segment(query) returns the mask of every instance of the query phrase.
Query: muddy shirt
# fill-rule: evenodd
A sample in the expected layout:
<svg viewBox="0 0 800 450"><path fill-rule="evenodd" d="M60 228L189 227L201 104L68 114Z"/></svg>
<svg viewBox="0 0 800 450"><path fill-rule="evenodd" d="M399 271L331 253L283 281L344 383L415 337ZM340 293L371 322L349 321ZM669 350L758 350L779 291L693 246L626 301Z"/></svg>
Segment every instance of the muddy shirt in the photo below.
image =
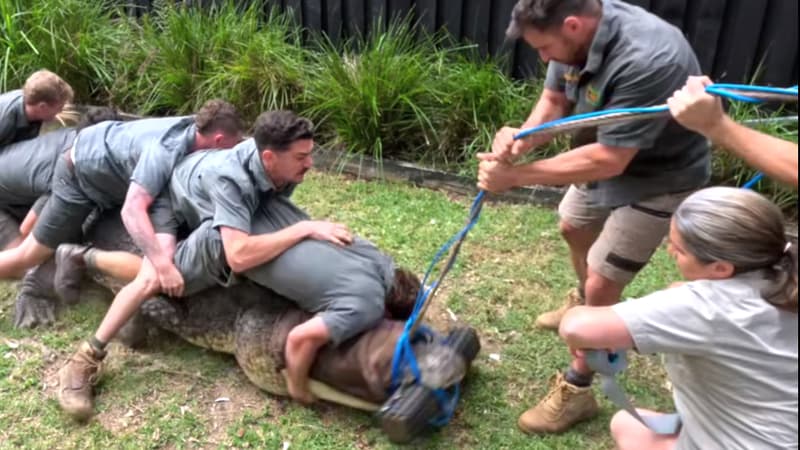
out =
<svg viewBox="0 0 800 450"><path fill-rule="evenodd" d="M0 95L0 151L4 151L2 148L12 143L34 138L38 135L41 126L41 122L29 122L24 111L24 103L22 90L15 90Z"/></svg>
<svg viewBox="0 0 800 450"><path fill-rule="evenodd" d="M798 448L798 324L797 315L777 309L762 298L761 291L770 284L756 271L729 279L693 281L678 288L657 292L640 299L626 301L611 307L624 321L639 353L665 353L665 366L674 390L675 405L683 423L675 449L777 449Z"/></svg>
<svg viewBox="0 0 800 450"><path fill-rule="evenodd" d="M182 158L188 154L194 144L196 129L193 116L146 119L127 122L107 121L83 129L78 135L75 145L74 159L75 173L81 188L87 196L100 207L107 209L123 205L130 182L135 182L155 198L168 183L173 169Z"/></svg>
<svg viewBox="0 0 800 450"><path fill-rule="evenodd" d="M50 132L29 140L14 143L7 146L0 152L0 205L30 207L40 197L50 191L53 172L57 158L62 157L64 153L72 144L77 133L74 128L64 128Z"/></svg>
<svg viewBox="0 0 800 450"><path fill-rule="evenodd" d="M616 0L602 0L603 15L591 46L586 64L582 67L553 62L549 64L545 84L548 89L563 92L574 107L573 113L578 114L601 110L662 105L677 90L683 86L689 75L701 75L700 66L689 44L679 29L641 8ZM601 126L594 130L583 130L576 134L575 147L595 142L614 147L635 148L639 150L622 175L607 179L586 184L592 201L600 206L611 207L631 204L637 201L664 194L682 192L702 187L710 178L710 154L706 138L686 130L669 117L655 120L639 120Z"/></svg>

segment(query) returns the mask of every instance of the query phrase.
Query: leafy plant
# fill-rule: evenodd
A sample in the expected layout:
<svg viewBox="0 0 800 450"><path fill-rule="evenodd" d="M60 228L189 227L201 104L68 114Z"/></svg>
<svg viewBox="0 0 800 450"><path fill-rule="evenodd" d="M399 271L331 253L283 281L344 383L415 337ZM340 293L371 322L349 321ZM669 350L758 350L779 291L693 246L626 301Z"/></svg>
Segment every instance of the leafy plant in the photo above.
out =
<svg viewBox="0 0 800 450"><path fill-rule="evenodd" d="M434 67L437 62L435 37L423 37L420 41L406 20L392 22L384 31L378 23L367 38L358 37L345 42L341 49L323 37L317 37L316 44L319 49L306 81L305 97L306 113L320 123L324 139L330 145L340 147L349 153L370 154L379 159L386 157L401 159L412 159L435 141L436 131L429 105L438 101L443 94L435 90L435 74Z"/></svg>
<svg viewBox="0 0 800 450"><path fill-rule="evenodd" d="M103 0L88 2L77 0L39 0L33 3L17 0L0 0L0 14L3 20L0 36L4 49L0 62L0 86L4 90L14 89L22 85L29 74L41 68L47 68L57 73L71 84L78 99L85 101L102 101L107 98L109 89L115 78L113 67L118 55L117 51L130 34L112 1Z"/></svg>

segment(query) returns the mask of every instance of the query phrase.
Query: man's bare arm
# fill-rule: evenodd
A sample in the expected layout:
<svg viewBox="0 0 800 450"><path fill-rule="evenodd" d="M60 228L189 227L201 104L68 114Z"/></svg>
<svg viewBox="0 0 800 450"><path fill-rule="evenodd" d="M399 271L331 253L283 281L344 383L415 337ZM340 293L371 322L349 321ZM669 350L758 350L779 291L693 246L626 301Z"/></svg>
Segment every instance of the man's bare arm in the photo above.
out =
<svg viewBox="0 0 800 450"><path fill-rule="evenodd" d="M328 241L338 245L349 245L352 241L352 236L346 226L336 223L317 221L302 221L272 233L256 235L251 235L235 228L220 226L220 232L227 263L231 270L238 273L242 272L270 261L288 249L304 239L308 238Z"/></svg>
<svg viewBox="0 0 800 450"><path fill-rule="evenodd" d="M749 165L782 182L797 187L798 185L798 145L757 131L737 123L724 112L720 99L707 93L704 89L713 82L707 77L689 77L685 86L676 92L667 100L672 116L684 127L702 134L719 146L742 159Z"/></svg>
<svg viewBox="0 0 800 450"><path fill-rule="evenodd" d="M479 188L492 192L502 192L515 187L531 185L563 185L608 179L621 174L639 150L637 149L618 147L611 147L597 143L592 143L552 157L526 164L516 166L496 158L494 154L479 154L478 157L481 161L479 168L478 181Z"/></svg>
<svg viewBox="0 0 800 450"><path fill-rule="evenodd" d="M552 140L553 135L547 134L537 134L527 138L515 141L513 138L521 129L533 127L565 116L570 108L570 103L564 93L545 88L533 109L521 128L504 127L496 134L491 151L504 159L512 160L529 152L535 148Z"/></svg>
<svg viewBox="0 0 800 450"><path fill-rule="evenodd" d="M577 306L567 312L561 322L559 329L559 333L570 349L626 350L634 347L633 339L621 317L610 307L599 307Z"/></svg>
<svg viewBox="0 0 800 450"><path fill-rule="evenodd" d="M707 131L707 136L710 140L743 160L749 165L763 172L770 177L788 185L798 187L798 144L765 134L735 122L726 114L719 123Z"/></svg>
<svg viewBox="0 0 800 450"><path fill-rule="evenodd" d="M135 243L142 251L145 257L152 263L158 274L163 293L173 296L181 296L183 291L183 281L182 277L174 265L172 258L174 251L174 243L172 252L165 251L156 235L151 221L148 215L148 210L154 199L144 188L135 182L131 182L121 212L121 217L126 229Z"/></svg>

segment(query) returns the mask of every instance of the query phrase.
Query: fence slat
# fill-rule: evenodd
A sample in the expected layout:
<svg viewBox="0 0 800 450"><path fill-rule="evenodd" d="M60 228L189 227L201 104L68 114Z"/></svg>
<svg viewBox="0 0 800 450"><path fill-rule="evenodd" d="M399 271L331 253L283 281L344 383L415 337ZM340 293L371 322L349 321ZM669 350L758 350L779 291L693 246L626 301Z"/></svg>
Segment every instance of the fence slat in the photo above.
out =
<svg viewBox="0 0 800 450"><path fill-rule="evenodd" d="M684 29L684 18L687 7L687 0L652 0L651 11L668 22L681 29Z"/></svg>
<svg viewBox="0 0 800 450"><path fill-rule="evenodd" d="M480 55L484 56L488 54L491 11L491 3L486 0L465 0L463 11L463 31L464 37L469 39L477 45Z"/></svg>
<svg viewBox="0 0 800 450"><path fill-rule="evenodd" d="M293 16L297 24L302 25L304 24L303 19L302 0L285 0L284 5L285 9L292 11Z"/></svg>
<svg viewBox="0 0 800 450"><path fill-rule="evenodd" d="M491 30L489 48L489 53L493 55L501 56L504 70L507 74L511 74L513 61L514 43L507 41L505 32L509 23L512 10L517 0L494 0L491 15Z"/></svg>
<svg viewBox="0 0 800 450"><path fill-rule="evenodd" d="M437 10L437 22L439 26L448 30L455 40L460 41L463 37L462 23L463 9L463 1L439 0L439 7Z"/></svg>
<svg viewBox="0 0 800 450"><path fill-rule="evenodd" d="M385 27L387 23L388 9L387 0L367 0L366 22L367 30L371 31L375 27L380 27L385 30Z"/></svg>
<svg viewBox="0 0 800 450"><path fill-rule="evenodd" d="M688 11L687 30L689 41L694 49L704 73L711 74L714 68L714 61L717 50L717 45L723 26L723 15L725 8L726 0L697 0L689 3Z"/></svg>
<svg viewBox="0 0 800 450"><path fill-rule="evenodd" d="M389 0L388 16L390 19L399 17L404 18L408 17L413 5L412 0Z"/></svg>
<svg viewBox="0 0 800 450"><path fill-rule="evenodd" d="M437 28L436 17L437 19L437 4L436 0L415 0L415 7L418 16L421 29L429 33L435 32Z"/></svg>
<svg viewBox="0 0 800 450"><path fill-rule="evenodd" d="M304 26L311 30L318 31L323 31L323 13L324 15L322 0L302 0L303 5L302 12L304 22Z"/></svg>
<svg viewBox="0 0 800 450"><path fill-rule="evenodd" d="M326 10L324 12L325 17L324 24L324 29L333 44L338 44L341 40L343 36L343 24L344 22L342 14L342 0L325 0L325 6Z"/></svg>
<svg viewBox="0 0 800 450"><path fill-rule="evenodd" d="M726 10L724 26L719 43L713 71L716 80L733 82L747 79L752 70L758 64L756 52L758 47L759 36L767 6L767 0L730 0Z"/></svg>
<svg viewBox="0 0 800 450"><path fill-rule="evenodd" d="M798 28L797 24L798 12L798 2L794 0L771 0L767 10L757 54L764 59L756 62L763 62L763 73L758 82L778 86L788 86L796 83L797 78L793 73L796 68L796 57L798 50Z"/></svg>
<svg viewBox="0 0 800 450"><path fill-rule="evenodd" d="M359 34L365 33L366 29L365 14L365 0L342 0L343 12L343 17L345 22L344 31L349 36L355 36Z"/></svg>

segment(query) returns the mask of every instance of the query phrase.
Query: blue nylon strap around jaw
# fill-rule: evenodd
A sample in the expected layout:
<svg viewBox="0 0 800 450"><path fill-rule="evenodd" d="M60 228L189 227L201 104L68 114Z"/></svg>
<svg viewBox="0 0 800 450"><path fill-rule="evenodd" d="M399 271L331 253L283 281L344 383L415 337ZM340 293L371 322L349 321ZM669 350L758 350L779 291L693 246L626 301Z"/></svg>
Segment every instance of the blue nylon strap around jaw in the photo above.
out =
<svg viewBox="0 0 800 450"><path fill-rule="evenodd" d="M585 361L589 367L601 377L601 387L604 393L614 404L623 409L648 428L657 434L666 435L676 434L680 430L681 420L679 414L651 415L641 415L632 405L622 389L616 381L616 375L624 371L627 366L627 360L625 352L616 352L612 353L596 350L591 350L585 352Z"/></svg>

